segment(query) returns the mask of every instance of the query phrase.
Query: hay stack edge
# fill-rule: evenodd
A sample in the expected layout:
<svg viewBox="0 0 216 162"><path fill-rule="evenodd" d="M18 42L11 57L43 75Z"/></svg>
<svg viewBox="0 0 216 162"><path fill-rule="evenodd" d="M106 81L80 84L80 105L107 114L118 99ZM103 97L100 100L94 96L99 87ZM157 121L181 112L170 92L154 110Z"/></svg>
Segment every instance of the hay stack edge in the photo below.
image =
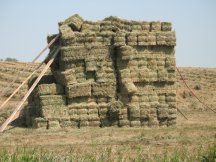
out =
<svg viewBox="0 0 216 162"><path fill-rule="evenodd" d="M111 16L101 21L93 22L84 20L77 14L59 23L60 39L49 49L52 50L60 45L61 49L54 63L51 67L51 72L43 77L39 84L29 98L29 105L26 112L26 125L38 128L50 128L69 127L73 128L92 127L106 127L110 126L127 127L147 127L170 126L175 125L177 113L176 109L175 64L175 52L176 38L170 22L158 22L130 21ZM51 39L57 35L48 36L48 43ZM29 85L30 87L35 78L32 78Z"/></svg>

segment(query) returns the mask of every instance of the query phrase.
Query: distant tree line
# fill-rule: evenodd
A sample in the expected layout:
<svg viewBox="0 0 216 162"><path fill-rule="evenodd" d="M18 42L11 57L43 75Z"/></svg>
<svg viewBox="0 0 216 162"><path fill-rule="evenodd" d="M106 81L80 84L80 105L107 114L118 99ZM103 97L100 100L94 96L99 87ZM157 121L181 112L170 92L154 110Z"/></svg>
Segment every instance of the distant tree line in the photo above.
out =
<svg viewBox="0 0 216 162"><path fill-rule="evenodd" d="M0 59L0 61L4 61L13 62L18 62L18 60L14 58L8 58L4 59Z"/></svg>

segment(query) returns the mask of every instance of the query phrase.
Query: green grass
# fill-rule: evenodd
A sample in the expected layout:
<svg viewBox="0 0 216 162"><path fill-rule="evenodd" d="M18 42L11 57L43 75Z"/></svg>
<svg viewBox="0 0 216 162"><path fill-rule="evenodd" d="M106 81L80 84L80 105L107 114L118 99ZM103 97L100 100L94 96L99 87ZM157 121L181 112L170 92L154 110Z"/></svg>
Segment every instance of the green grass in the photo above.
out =
<svg viewBox="0 0 216 162"><path fill-rule="evenodd" d="M62 155L51 152L41 149L33 149L24 147L20 148L20 147L12 151L5 149L0 150L0 162L59 162L82 161L95 162L114 161L124 162L122 161L147 162L183 162L181 161L188 162L196 161L207 162L216 162L216 145L211 147L205 152L202 147L198 148L192 155L185 147L180 150L176 150L173 154L169 154L169 152L164 152L166 153L160 154L150 155L142 150L142 149L138 147L134 147L137 153L133 156L130 156L130 150L116 150L112 147L107 147L107 146L99 151L94 151L86 153L82 152L76 152L73 147L69 151L67 155Z"/></svg>

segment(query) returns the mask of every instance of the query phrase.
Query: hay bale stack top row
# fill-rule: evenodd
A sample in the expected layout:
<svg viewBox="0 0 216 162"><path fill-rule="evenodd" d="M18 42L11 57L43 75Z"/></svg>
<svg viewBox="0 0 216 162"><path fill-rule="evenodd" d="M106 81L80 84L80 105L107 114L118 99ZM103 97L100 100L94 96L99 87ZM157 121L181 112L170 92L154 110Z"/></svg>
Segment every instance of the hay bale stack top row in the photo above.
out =
<svg viewBox="0 0 216 162"><path fill-rule="evenodd" d="M26 114L27 124L36 127L44 127L48 128L57 127L94 127L117 126L122 127L126 126L137 127L168 126L176 124L176 99L175 76L175 48L176 42L175 33L172 29L171 23L167 22L156 22L134 21L123 20L116 17L108 17L101 21L93 22L83 20L79 15L75 15L59 23L59 28L60 38L50 49L52 52L57 46L61 46L61 50L51 67L53 73L44 77L29 99L29 107ZM48 36L48 43L52 38L56 35Z"/></svg>

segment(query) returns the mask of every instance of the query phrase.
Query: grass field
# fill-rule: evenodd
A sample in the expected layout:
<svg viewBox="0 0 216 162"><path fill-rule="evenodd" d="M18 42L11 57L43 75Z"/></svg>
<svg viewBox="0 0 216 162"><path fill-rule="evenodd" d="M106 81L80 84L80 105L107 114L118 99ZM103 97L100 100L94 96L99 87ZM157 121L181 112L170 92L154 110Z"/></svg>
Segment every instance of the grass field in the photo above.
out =
<svg viewBox="0 0 216 162"><path fill-rule="evenodd" d="M109 128L96 128L74 129L54 129L52 130L32 129L10 126L4 133L0 134L0 161L75 161L180 161L215 161L216 148L214 147L216 143L216 114L206 108L194 98L190 92L186 89L178 75L177 87L177 106L190 120L186 120L178 113L177 124L175 127L161 128L117 128L113 127ZM189 85L200 98L203 101L210 107L216 110L216 69L200 68L179 68ZM4 110L0 111L0 117L3 121L18 102L19 97L15 97ZM0 78L0 83L5 81ZM2 97L1 102L5 99ZM2 67L1 65L0 72Z"/></svg>

